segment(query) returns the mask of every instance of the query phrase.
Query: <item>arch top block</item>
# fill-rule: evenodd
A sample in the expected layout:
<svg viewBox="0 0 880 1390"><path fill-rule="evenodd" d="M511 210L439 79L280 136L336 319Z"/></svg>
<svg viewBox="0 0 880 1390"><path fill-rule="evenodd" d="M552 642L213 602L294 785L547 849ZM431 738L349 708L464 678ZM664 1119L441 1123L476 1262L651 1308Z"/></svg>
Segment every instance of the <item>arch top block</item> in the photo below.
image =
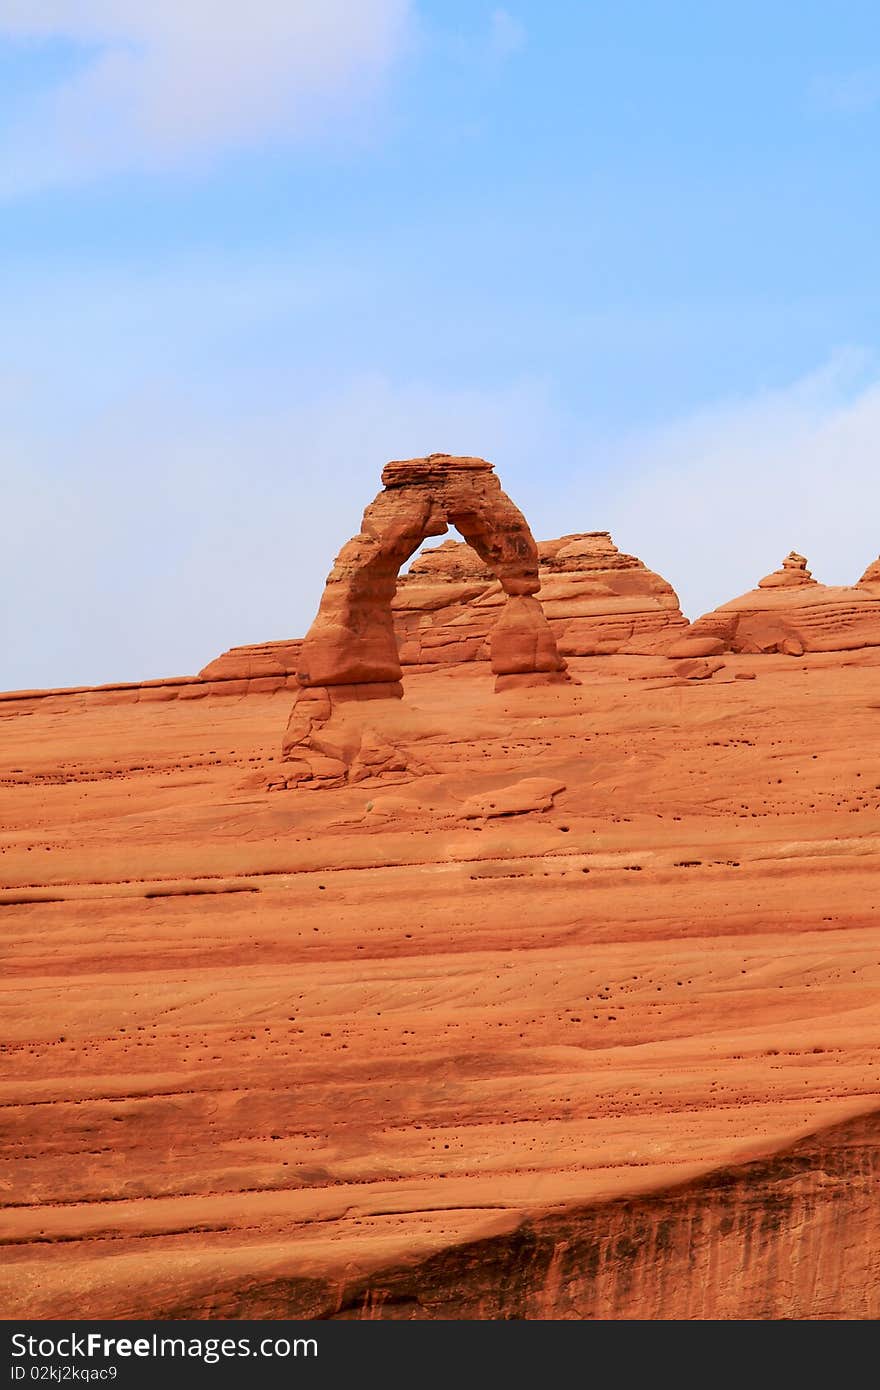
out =
<svg viewBox="0 0 880 1390"><path fill-rule="evenodd" d="M386 489L414 484L442 483L449 480L449 475L456 473L483 473L494 474L494 467L489 461L477 457L448 455L443 453L435 453L425 457L391 461L385 465L380 478Z"/></svg>

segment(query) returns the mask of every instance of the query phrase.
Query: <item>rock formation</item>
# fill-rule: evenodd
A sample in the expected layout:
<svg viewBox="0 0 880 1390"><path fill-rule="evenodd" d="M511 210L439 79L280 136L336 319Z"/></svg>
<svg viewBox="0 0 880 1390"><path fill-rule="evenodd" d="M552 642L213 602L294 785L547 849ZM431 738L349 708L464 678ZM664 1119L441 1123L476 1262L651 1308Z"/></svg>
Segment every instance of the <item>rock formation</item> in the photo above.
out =
<svg viewBox="0 0 880 1390"><path fill-rule="evenodd" d="M360 701L402 697L401 666L391 608L400 569L427 537L443 534L454 525L498 581L504 599L490 636L491 663L497 690L566 680L565 665L536 595L539 588L537 547L523 515L502 490L491 464L483 459L436 454L423 458L390 462L382 472L383 489L364 512L361 531L341 549L327 580L317 615L301 646L296 676L302 691L295 704L284 741L283 755L299 766L290 776L295 781L310 779L315 768L309 753L326 754L322 732L336 708ZM342 746L333 742L333 755L348 765L359 756L347 736ZM397 757L392 748L389 770Z"/></svg>
<svg viewBox="0 0 880 1390"><path fill-rule="evenodd" d="M792 550L784 561L780 569L771 573L760 580L758 585L759 589L793 588L817 583L807 566L807 558Z"/></svg>
<svg viewBox="0 0 880 1390"><path fill-rule="evenodd" d="M880 595L880 558L870 564L856 586L837 588L817 584L808 570L806 559L794 552L751 593L688 625L672 586L634 557L619 553L607 532L592 532L538 543L540 588L538 594L559 651L564 657L621 654L688 656L713 655L730 650L785 650L779 643L789 641L789 650L845 650L874 645L874 602ZM423 552L400 578L392 608L401 666L451 666L489 658L490 624L505 595L474 551L466 543L451 540ZM204 668L199 677L224 684L211 686L212 693L242 694L241 682L294 676L303 643L290 640L233 648ZM825 615L814 614L807 625L821 629L820 645L813 647L809 631L805 645L793 613L777 614L770 630L777 634L770 648L753 643L754 625L748 621L732 646L724 636L729 619L716 619L716 613L745 606L756 612L775 613L766 603L766 590L806 590Z"/></svg>
<svg viewBox="0 0 880 1390"><path fill-rule="evenodd" d="M636 558L619 552L607 531L568 535L538 543L538 572L541 584L538 596L559 650L565 656L599 655L655 649L655 637L687 626L673 588ZM451 665L488 658L491 625L505 598L503 590L469 546L450 540L441 546L424 551L402 576L392 605L402 665Z"/></svg>
<svg viewBox="0 0 880 1390"><path fill-rule="evenodd" d="M635 557L619 552L607 531L572 534L538 543L539 598L560 654L567 656L606 655L620 652L654 654L663 638L688 625L672 587ZM492 626L506 600L505 590L473 548L464 541L448 540L441 545L424 550L400 576L391 607L401 667L456 666L464 662L489 659ZM198 673L207 680L249 680L294 675L300 664L301 640L285 640L231 648Z"/></svg>
<svg viewBox="0 0 880 1390"><path fill-rule="evenodd" d="M828 586L818 583L808 570L806 558L792 551L779 569L760 580L758 587L698 619L661 649L669 657L705 657L733 651L752 654L777 653L799 656L806 652L840 652L880 646L880 560L871 565L856 586Z"/></svg>

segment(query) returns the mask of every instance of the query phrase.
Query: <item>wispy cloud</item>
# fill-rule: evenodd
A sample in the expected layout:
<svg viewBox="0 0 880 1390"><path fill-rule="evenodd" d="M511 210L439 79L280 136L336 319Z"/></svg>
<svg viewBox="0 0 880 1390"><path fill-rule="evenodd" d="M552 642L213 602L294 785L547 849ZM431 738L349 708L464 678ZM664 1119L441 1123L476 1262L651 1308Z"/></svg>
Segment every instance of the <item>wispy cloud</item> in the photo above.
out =
<svg viewBox="0 0 880 1390"><path fill-rule="evenodd" d="M623 548L634 551L677 586L685 611L693 617L749 589L793 548L807 555L816 578L831 584L853 584L880 550L880 375L876 362L858 352L842 352L826 366L785 388L725 403L622 442L608 457L604 486L591 502Z"/></svg>
<svg viewBox="0 0 880 1390"><path fill-rule="evenodd" d="M0 157L0 192L8 193L119 170L169 167L261 141L299 141L356 115L359 121L406 45L413 11L412 0L251 0L247 5L238 0L7 0L0 11L0 40L66 40L75 46L71 76L20 106L3 135Z"/></svg>

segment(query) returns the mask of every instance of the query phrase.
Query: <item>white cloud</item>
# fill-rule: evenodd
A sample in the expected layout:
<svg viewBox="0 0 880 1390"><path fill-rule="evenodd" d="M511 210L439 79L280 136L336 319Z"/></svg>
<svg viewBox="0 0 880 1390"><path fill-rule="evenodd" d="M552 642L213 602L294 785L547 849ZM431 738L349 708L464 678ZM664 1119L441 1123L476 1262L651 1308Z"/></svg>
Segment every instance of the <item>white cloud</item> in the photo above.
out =
<svg viewBox="0 0 880 1390"><path fill-rule="evenodd" d="M687 615L694 617L751 588L793 548L808 556L815 578L830 584L853 584L880 549L880 383L875 366L857 353L842 353L824 368L785 388L717 406L625 442L613 454L600 495L594 496L589 512L612 529L621 548L635 553L675 584ZM583 525L589 498L576 511Z"/></svg>
<svg viewBox="0 0 880 1390"><path fill-rule="evenodd" d="M413 10L409 0L175 0L7 0L0 11L0 37L35 40L66 39L79 45L80 64L72 76L19 109L13 129L5 131L0 158L0 190L7 192L121 169L167 167L259 141L305 139L356 114L359 127L372 100L406 45Z"/></svg>

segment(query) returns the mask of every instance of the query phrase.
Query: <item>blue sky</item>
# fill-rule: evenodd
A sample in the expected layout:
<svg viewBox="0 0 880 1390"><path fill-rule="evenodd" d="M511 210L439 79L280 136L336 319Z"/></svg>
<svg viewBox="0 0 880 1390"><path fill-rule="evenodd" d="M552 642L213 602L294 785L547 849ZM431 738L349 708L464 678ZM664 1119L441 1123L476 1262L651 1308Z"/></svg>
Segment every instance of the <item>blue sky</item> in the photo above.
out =
<svg viewBox="0 0 880 1390"><path fill-rule="evenodd" d="M540 536L605 527L675 584L691 616L749 587L793 546L807 552L820 579L852 583L880 549L880 279L876 271L880 198L880 15L874 2L624 0L483 5L477 0L187 0L6 0L0 10L0 393L4 494L2 688L190 673L231 644L304 632L334 553L355 527L386 459L446 449L487 455Z"/></svg>

